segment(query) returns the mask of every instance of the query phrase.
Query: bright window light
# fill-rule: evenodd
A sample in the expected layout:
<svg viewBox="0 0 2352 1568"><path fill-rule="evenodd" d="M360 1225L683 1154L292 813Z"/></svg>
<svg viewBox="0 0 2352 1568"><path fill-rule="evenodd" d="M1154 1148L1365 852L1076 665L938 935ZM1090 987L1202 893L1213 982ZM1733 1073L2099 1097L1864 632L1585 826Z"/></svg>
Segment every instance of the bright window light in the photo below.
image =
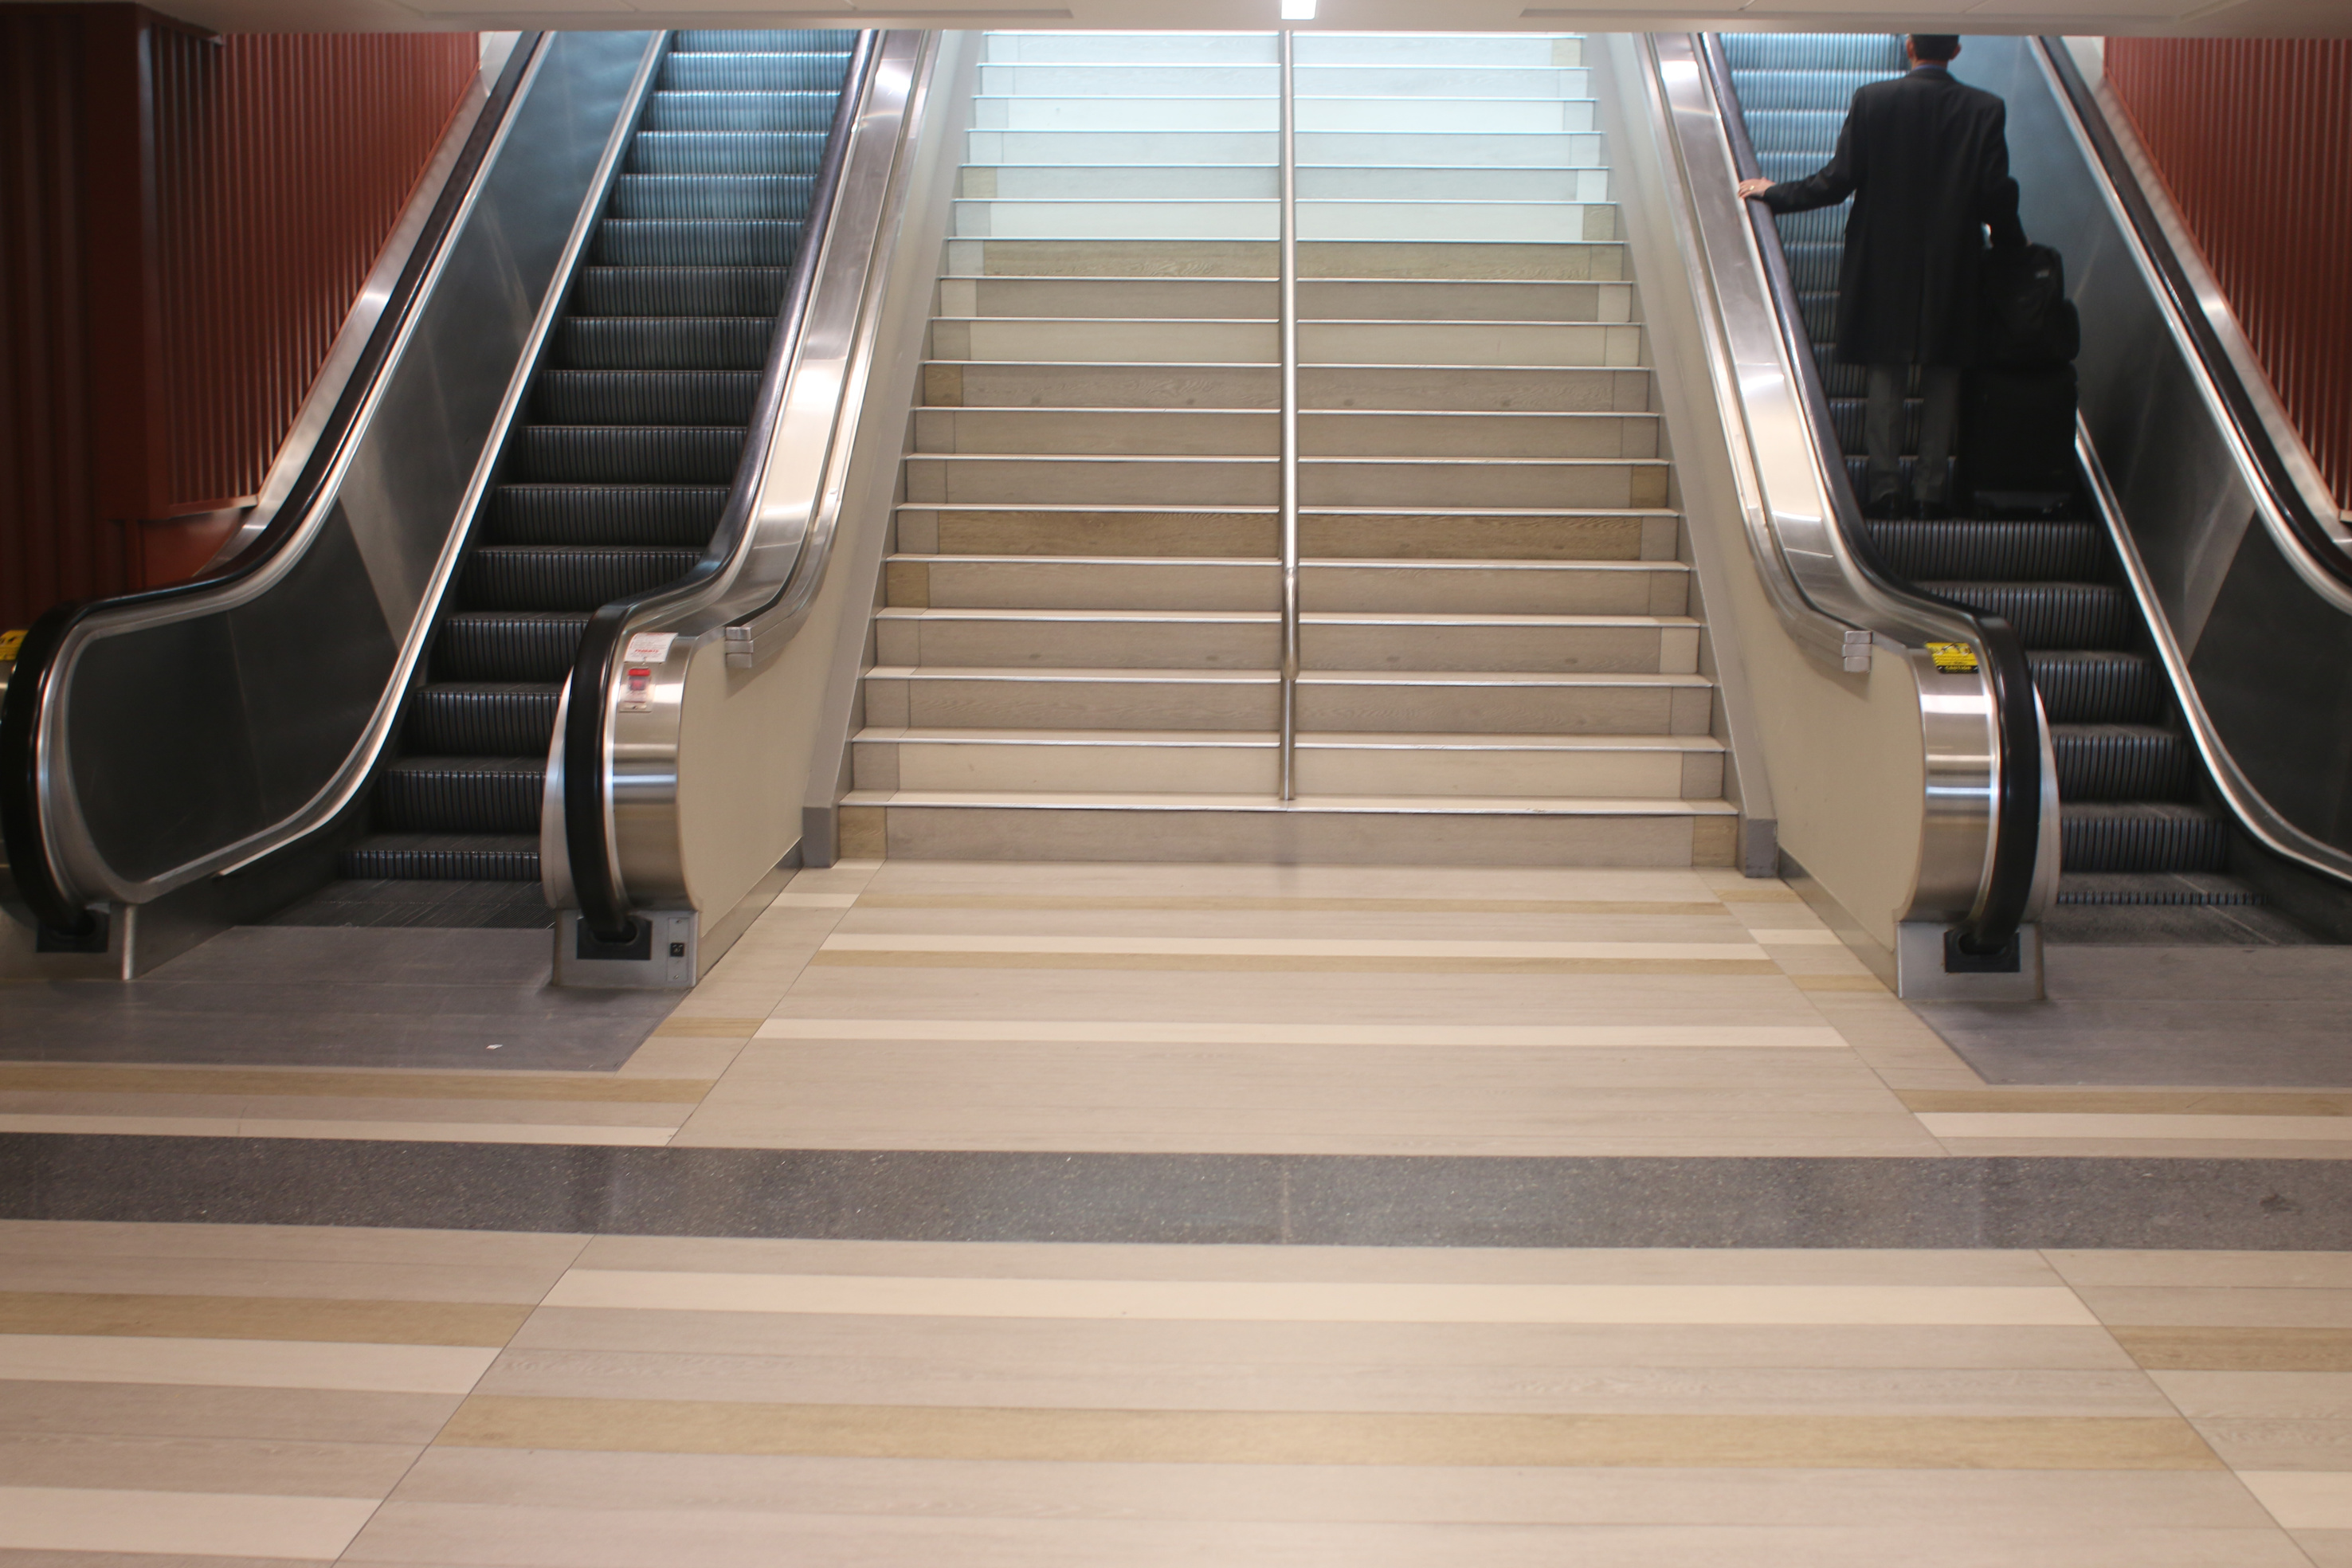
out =
<svg viewBox="0 0 2352 1568"><path fill-rule="evenodd" d="M1283 20L1313 20L1316 14L1316 0L1280 0L1279 16Z"/></svg>

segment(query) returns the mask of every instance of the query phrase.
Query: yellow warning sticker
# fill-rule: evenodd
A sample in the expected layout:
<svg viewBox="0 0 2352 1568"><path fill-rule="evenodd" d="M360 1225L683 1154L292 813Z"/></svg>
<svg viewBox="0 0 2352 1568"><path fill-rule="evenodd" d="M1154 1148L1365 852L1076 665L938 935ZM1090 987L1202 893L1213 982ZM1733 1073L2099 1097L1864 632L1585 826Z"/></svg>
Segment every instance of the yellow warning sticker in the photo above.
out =
<svg viewBox="0 0 2352 1568"><path fill-rule="evenodd" d="M1940 672L1956 673L1976 672L1980 667L1975 651L1966 643L1936 642L1926 645L1935 668Z"/></svg>
<svg viewBox="0 0 2352 1568"><path fill-rule="evenodd" d="M26 634L23 629L0 631L0 662L13 662L16 658L21 645Z"/></svg>

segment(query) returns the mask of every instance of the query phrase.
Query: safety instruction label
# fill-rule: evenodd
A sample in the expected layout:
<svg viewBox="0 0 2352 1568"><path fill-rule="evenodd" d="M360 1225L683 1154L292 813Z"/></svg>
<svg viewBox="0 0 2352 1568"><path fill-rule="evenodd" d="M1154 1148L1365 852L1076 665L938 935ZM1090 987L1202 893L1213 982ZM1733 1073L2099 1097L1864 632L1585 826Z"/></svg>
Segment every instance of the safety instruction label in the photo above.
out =
<svg viewBox="0 0 2352 1568"><path fill-rule="evenodd" d="M640 633L630 636L623 657L627 663L659 663L667 660L678 634L662 633Z"/></svg>
<svg viewBox="0 0 2352 1568"><path fill-rule="evenodd" d="M24 629L0 630L0 662L12 662L17 658L20 647L26 635Z"/></svg>
<svg viewBox="0 0 2352 1568"><path fill-rule="evenodd" d="M1966 643L1937 642L1926 644L1935 668L1942 673L1967 673L1979 671L1979 664L1975 650Z"/></svg>

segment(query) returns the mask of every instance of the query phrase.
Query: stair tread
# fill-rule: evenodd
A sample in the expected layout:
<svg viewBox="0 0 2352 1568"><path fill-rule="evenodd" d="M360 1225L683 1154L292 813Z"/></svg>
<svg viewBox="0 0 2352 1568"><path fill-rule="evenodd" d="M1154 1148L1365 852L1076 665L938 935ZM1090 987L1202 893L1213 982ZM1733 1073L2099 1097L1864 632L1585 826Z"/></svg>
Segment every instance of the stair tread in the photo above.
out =
<svg viewBox="0 0 2352 1568"><path fill-rule="evenodd" d="M1214 668L941 666L877 666L865 672L867 679L909 679L1093 682L1277 684L1279 673L1268 668L1234 669ZM1327 684L1561 687L1650 687L1709 688L1713 683L1702 675L1641 672L1400 671L1302 670L1300 684Z"/></svg>
<svg viewBox="0 0 2352 1568"><path fill-rule="evenodd" d="M1654 573L1686 574L1693 568L1679 561L1646 561L1455 557L1368 557L1302 556L1300 567L1353 570ZM1281 561L1272 556L1186 556L932 553L898 552L887 557L893 563L1024 565L1028 566L1136 568L1277 568Z"/></svg>
<svg viewBox="0 0 2352 1568"><path fill-rule="evenodd" d="M1550 734L1299 731L1299 747L1428 751L1524 751L1605 752L1635 750L1710 752L1725 750L1721 741L1707 735L1634 734ZM868 727L856 733L856 740L871 743L961 745L1108 745L1143 747L1193 747L1275 748L1280 744L1278 732L1256 731L1024 730Z"/></svg>
<svg viewBox="0 0 2352 1568"><path fill-rule="evenodd" d="M1009 501L901 501L895 506L898 511L978 513L1135 513L1146 515L1278 516L1278 507L1248 503L1205 505L1192 503L1156 504L1129 502ZM1367 507L1301 503L1301 517L1391 517L1620 518L1639 517L1680 518L1676 509L1639 506L1573 508L1524 508L1504 507L1441 508L1423 506Z"/></svg>

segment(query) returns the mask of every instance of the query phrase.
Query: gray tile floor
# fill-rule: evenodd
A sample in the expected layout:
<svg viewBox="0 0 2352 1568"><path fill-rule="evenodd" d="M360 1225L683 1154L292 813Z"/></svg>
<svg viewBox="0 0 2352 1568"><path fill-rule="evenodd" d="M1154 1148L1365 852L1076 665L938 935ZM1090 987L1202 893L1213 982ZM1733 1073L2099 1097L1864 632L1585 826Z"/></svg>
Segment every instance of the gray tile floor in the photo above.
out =
<svg viewBox="0 0 2352 1568"><path fill-rule="evenodd" d="M0 1017L0 1058L15 1060L260 1066L609 1070L619 1068L677 1003L668 992L599 992L552 987L551 936L543 930L261 926L233 928L130 986L99 981L11 984Z"/></svg>

